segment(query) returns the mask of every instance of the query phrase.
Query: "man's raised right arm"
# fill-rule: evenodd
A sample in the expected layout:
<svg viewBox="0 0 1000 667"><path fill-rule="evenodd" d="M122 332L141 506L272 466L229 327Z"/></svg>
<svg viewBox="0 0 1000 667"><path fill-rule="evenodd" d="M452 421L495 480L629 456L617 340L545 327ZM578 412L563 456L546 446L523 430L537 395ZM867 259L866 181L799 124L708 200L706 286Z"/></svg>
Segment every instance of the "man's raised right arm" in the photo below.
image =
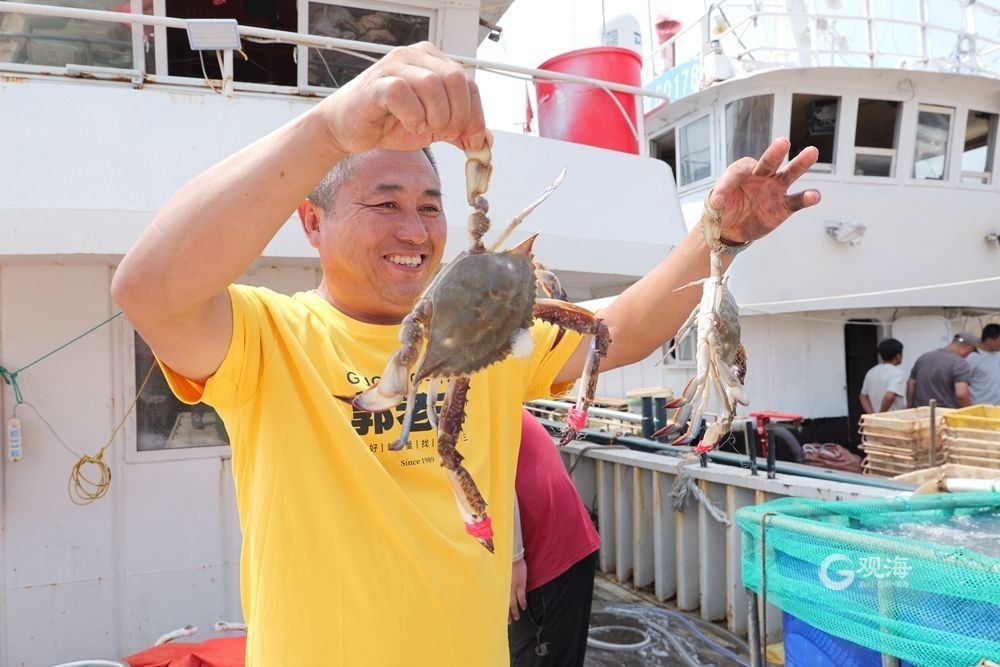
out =
<svg viewBox="0 0 1000 667"><path fill-rule="evenodd" d="M463 69L428 43L394 50L345 86L301 116L200 174L171 197L123 259L112 282L112 295L130 321L161 360L182 375L200 381L213 374L226 355L232 331L231 307L227 287L250 267L305 196L344 155L379 147L397 150L415 150L440 139L476 150L489 140L477 87L465 77Z"/></svg>

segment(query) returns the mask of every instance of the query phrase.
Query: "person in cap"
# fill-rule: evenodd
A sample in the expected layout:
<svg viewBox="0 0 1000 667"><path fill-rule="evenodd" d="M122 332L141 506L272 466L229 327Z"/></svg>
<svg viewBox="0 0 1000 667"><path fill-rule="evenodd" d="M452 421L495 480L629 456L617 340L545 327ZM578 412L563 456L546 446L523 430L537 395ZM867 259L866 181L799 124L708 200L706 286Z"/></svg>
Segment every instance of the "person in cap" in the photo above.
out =
<svg viewBox="0 0 1000 667"><path fill-rule="evenodd" d="M972 402L976 404L1000 405L1000 324L992 323L986 325L983 329L980 342L978 346L978 354L970 355L967 360L972 370L969 385Z"/></svg>
<svg viewBox="0 0 1000 667"><path fill-rule="evenodd" d="M969 384L972 370L966 359L970 354L978 351L979 337L967 331L961 331L955 335L950 343L942 348L926 352L917 359L911 371L907 384L907 404L911 407L927 406L932 398L936 401L938 407L957 408L972 405Z"/></svg>

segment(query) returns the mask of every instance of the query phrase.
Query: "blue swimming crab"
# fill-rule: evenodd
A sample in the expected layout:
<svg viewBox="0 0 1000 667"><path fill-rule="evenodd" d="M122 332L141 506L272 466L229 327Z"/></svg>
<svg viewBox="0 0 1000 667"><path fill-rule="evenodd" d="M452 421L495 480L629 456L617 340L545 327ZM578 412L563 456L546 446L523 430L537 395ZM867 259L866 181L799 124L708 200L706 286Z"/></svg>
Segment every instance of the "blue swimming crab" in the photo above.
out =
<svg viewBox="0 0 1000 667"><path fill-rule="evenodd" d="M578 397L561 437L561 444L571 441L586 422L586 414L595 392L600 359L606 355L611 338L606 324L590 311L552 297L556 282L533 258L532 249L536 234L509 250L497 250L518 224L550 195L562 180L563 175L512 220L498 239L488 248L482 240L491 227L485 195L493 167L490 147L477 151L467 151L466 174L468 203L474 209L467 222L472 244L435 277L402 323L399 348L390 358L379 382L353 399L354 407L373 412L394 408L405 396L406 405L401 436L389 449L402 449L409 437L418 385L429 379L427 414L437 429L437 451L448 476L467 531L492 553L494 549L492 528L486 502L469 472L462 465L463 456L455 449L463 424L470 379L475 373L512 355L524 358L531 353L532 340L528 330L535 318L593 336ZM439 415L434 404L439 382L449 382Z"/></svg>
<svg viewBox="0 0 1000 667"><path fill-rule="evenodd" d="M705 434L695 451L700 454L715 448L730 431L737 404L748 405L748 399L743 388L747 365L746 352L740 340L741 333L736 302L726 284L722 256L728 254L734 254L749 245L733 246L724 242L721 235L721 210L711 206L706 199L700 226L710 251L710 276L702 281L703 290L700 302L677 333L675 340L679 341L685 337L692 326L697 326L696 372L679 397L664 404L668 409L679 408L670 422L653 436L667 435L679 431L690 416L687 429L674 443L681 444L691 441L697 434L690 431L699 422L713 395L722 409L718 418L707 426Z"/></svg>

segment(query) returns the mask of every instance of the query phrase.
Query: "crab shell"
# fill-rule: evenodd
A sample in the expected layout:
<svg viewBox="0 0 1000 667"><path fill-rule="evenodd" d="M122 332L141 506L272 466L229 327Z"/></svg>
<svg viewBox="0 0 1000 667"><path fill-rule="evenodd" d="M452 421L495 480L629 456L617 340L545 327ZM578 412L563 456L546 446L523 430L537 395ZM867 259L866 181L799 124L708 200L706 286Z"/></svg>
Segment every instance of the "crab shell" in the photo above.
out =
<svg viewBox="0 0 1000 667"><path fill-rule="evenodd" d="M501 252L461 253L429 287L423 298L431 303L431 316L427 331L427 344L423 358L414 378L415 383L430 377L457 377L471 374L505 358L510 354L515 333L531 326L536 292L532 251L534 234L514 248Z"/></svg>

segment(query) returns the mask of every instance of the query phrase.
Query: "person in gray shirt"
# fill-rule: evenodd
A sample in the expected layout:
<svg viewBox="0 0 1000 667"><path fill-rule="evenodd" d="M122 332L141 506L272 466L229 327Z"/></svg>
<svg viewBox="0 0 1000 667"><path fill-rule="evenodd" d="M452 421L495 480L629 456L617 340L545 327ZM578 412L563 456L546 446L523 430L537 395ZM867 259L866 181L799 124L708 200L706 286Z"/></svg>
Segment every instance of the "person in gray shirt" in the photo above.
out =
<svg viewBox="0 0 1000 667"><path fill-rule="evenodd" d="M927 406L931 399L935 399L939 407L957 408L966 407L972 404L969 388L969 381L972 371L966 359L970 354L978 351L979 338L967 331L957 333L950 343L943 348L926 352L917 359L911 371L907 385L907 402L910 407Z"/></svg>
<svg viewBox="0 0 1000 667"><path fill-rule="evenodd" d="M978 354L971 355L967 360L972 372L969 383L969 390L973 404L1000 405L1000 324L990 323L983 328L980 344L978 346Z"/></svg>

